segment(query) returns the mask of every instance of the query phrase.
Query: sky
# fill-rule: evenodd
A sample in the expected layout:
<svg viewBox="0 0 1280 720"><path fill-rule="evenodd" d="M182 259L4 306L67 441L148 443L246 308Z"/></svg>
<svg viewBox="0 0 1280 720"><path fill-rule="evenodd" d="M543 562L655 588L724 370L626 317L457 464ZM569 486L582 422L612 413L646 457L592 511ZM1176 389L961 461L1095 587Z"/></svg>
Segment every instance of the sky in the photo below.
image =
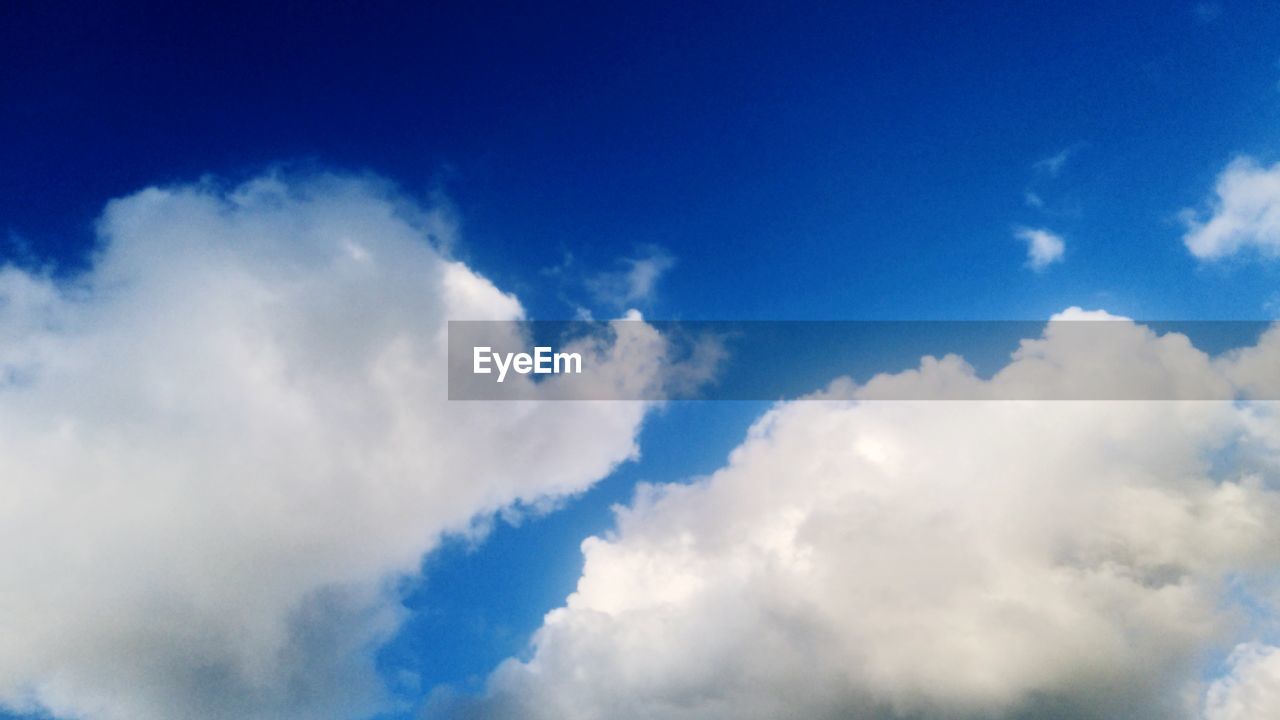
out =
<svg viewBox="0 0 1280 720"><path fill-rule="evenodd" d="M1236 635L1216 628L1211 599L1269 608L1270 535L1242 530L1275 519L1274 419L1264 408L1160 414L1142 409L911 410L855 402L882 390L855 390L844 405L754 402L552 404L528 413L439 402L437 331L447 319L612 319L634 309L653 320L1044 320L1075 307L1141 320L1273 320L1280 314L1280 7L1272 3L696 3L487 5L332 2L188 8L171 4L23 4L0 10L0 436L0 510L10 566L0 613L29 628L0 658L0 717L164 718L193 701L192 717L646 717L691 720L775 712L792 692L810 716L938 717L1106 716L1121 709L1172 718L1189 692L1196 717L1231 720L1280 697L1280 640L1263 609ZM1265 393L1267 344L1217 365L1141 334L1108 362L1176 386ZM880 556L854 574L873 587L914 587L939 651L892 641L909 624L840 572L840 557ZM949 544L992 559L987 567L951 560L1031 607L1025 632L999 632L996 607L927 550ZM1071 375L1083 351L1049 335L993 384ZM942 365L898 381L945 394L971 380ZM1045 546L1085 563L1077 576L1010 548ZM995 480L1035 477L1062 515ZM1029 428L1053 428L1044 458L988 436L1039 442ZM947 618L988 639L986 655L947 635ZM975 492L925 482L952 473L991 480ZM1030 518L981 536L971 529L990 515ZM659 372L603 356L610 378ZM896 447L914 444L934 455L898 466ZM831 673L797 674L792 655L809 655ZM867 521L866 506L903 518L898 529ZM1092 664L1131 685L1124 693L1082 669ZM935 526L923 494L957 510ZM1121 564L1134 586L1087 573ZM847 471L859 479L835 494L822 478ZM1125 479L1064 494L1076 477ZM1077 505L1148 509L1096 517ZM700 654L666 638L706 634ZM990 667L997 681L942 668ZM633 647L646 633L664 640L638 654ZM1159 488L1133 477L1177 477ZM759 634L750 649L726 639Z"/></svg>

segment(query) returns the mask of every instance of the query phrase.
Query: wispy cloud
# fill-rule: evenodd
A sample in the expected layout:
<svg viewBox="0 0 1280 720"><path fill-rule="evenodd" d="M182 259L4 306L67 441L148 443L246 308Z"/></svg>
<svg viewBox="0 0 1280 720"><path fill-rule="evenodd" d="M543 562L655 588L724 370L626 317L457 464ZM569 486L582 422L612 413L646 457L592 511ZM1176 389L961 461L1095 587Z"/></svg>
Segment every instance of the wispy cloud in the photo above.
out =
<svg viewBox="0 0 1280 720"><path fill-rule="evenodd" d="M1077 155L1089 144L1085 141L1078 141L1056 152L1031 163L1032 173L1024 190L1022 199L1025 206L1048 217L1070 217L1079 215L1081 211L1077 201L1072 200L1069 192L1064 198L1063 189L1060 185L1061 178L1076 161Z"/></svg>
<svg viewBox="0 0 1280 720"><path fill-rule="evenodd" d="M1084 147L1084 143L1075 143L1047 157L1041 159L1032 164L1036 171L1051 177L1057 177L1062 171L1070 160Z"/></svg>
<svg viewBox="0 0 1280 720"><path fill-rule="evenodd" d="M653 301L659 281L675 264L675 258L667 250L655 245L648 245L641 248L641 252L635 257L620 259L618 269L598 273L586 279L586 286L596 302L618 310L640 305L647 305Z"/></svg>

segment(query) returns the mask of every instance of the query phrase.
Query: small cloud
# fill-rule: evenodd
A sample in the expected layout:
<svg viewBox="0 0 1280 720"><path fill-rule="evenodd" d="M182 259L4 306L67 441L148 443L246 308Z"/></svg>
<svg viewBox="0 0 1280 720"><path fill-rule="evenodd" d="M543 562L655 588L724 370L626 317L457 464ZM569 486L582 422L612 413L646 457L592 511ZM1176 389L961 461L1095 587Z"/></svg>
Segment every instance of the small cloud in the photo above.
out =
<svg viewBox="0 0 1280 720"><path fill-rule="evenodd" d="M1056 153L1033 163L1033 167L1036 171L1052 177L1057 177L1061 172L1069 161L1080 149L1084 147L1084 143L1077 143L1063 149Z"/></svg>
<svg viewBox="0 0 1280 720"><path fill-rule="evenodd" d="M1033 175L1024 187L1023 202L1025 206L1052 216L1077 215L1079 210L1075 203L1065 202L1058 197L1061 193L1051 189L1059 177L1075 159L1081 150L1087 147L1089 143L1085 141L1078 141L1048 156L1031 163Z"/></svg>
<svg viewBox="0 0 1280 720"><path fill-rule="evenodd" d="M1271 293L1263 302L1261 307L1266 318L1273 320L1280 320L1280 293Z"/></svg>
<svg viewBox="0 0 1280 720"><path fill-rule="evenodd" d="M1037 228L1020 227L1015 230L1015 237L1026 242L1027 246L1027 259L1028 267L1037 272L1044 270L1048 265L1061 260L1065 249L1065 244L1063 238L1047 229Z"/></svg>
<svg viewBox="0 0 1280 720"><path fill-rule="evenodd" d="M675 263L675 258L663 248L652 245L643 248L640 257L619 260L621 269L599 273L587 279L586 286L597 302L618 308L623 308L652 302L659 280Z"/></svg>

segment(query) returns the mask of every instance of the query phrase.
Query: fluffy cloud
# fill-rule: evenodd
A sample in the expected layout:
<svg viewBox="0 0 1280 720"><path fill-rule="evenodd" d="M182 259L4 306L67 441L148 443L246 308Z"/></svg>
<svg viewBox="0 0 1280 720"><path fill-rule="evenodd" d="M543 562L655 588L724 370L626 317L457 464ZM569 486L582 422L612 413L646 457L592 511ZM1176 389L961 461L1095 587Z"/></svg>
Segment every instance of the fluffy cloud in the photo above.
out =
<svg viewBox="0 0 1280 720"><path fill-rule="evenodd" d="M1190 252L1198 258L1206 260L1218 259L1251 248L1267 256L1280 255L1280 163L1264 169L1251 158L1243 157L1232 161L1218 177L1215 190L1216 198L1210 203L1211 211L1206 220L1195 210L1187 209L1181 214L1188 228L1183 240Z"/></svg>
<svg viewBox="0 0 1280 720"><path fill-rule="evenodd" d="M1214 683L1209 692L1205 720L1253 720L1257 718L1280 717L1280 648L1256 643L1249 643L1240 646L1231 656L1232 673L1227 677Z"/></svg>
<svg viewBox="0 0 1280 720"><path fill-rule="evenodd" d="M1058 320L1107 319L1117 347L1102 351L1055 322L991 379L980 379L960 359L928 360L911 372L882 376L864 386L838 381L821 401L781 403L756 422L724 468L690 483L643 487L631 505L618 510L616 531L584 541L585 566L576 590L535 635L529 656L497 667L480 698L434 697L427 716L461 718L707 720L717 718L942 719L1195 718L1206 705L1202 673L1236 643L1268 633L1280 552L1280 494L1276 490L1278 421L1270 404L1218 402L871 401L881 391L903 398L905 386L918 385L922 398L973 397L973 384L992 386L992 397L1014 397L1019 383L1067 382L1108 362L1127 366L1103 378L1119 391L1138 378L1209 397L1223 391L1251 360L1242 354L1210 359L1180 335L1159 335L1130 321L1072 310ZM1235 679L1208 692L1212 719L1265 716L1256 712L1232 715L1230 708L1258 709L1274 689L1274 655L1259 651L1237 654Z"/></svg>
<svg viewBox="0 0 1280 720"><path fill-rule="evenodd" d="M1049 265L1062 259L1065 247L1065 243L1061 237L1044 228L1023 228L1015 229L1015 237L1025 242L1027 246L1027 262L1029 267L1036 271L1041 271Z"/></svg>
<svg viewBox="0 0 1280 720"><path fill-rule="evenodd" d="M580 491L635 453L634 437L646 411L644 403L448 403L445 397L445 319L517 320L523 313L516 299L434 249L449 238L448 223L369 180L324 177L293 182L267 177L228 191L210 184L147 190L109 204L99 222L100 246L87 273L65 282L12 267L0 269L0 610L0 704L95 720L342 718L369 714L383 700L369 652L396 627L401 611L391 588L447 533L469 533L487 513ZM631 322L631 344L651 370L662 339ZM637 370L601 343L602 366L634 383ZM556 393L555 381L527 387L528 399Z"/></svg>

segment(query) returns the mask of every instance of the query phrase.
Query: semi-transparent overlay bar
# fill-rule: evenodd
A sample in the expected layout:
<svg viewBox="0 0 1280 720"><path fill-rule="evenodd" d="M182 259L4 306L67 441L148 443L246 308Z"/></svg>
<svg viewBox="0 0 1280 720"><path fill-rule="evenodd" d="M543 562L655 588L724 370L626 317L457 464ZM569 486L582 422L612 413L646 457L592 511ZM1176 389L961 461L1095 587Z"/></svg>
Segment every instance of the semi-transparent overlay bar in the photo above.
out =
<svg viewBox="0 0 1280 720"><path fill-rule="evenodd" d="M1280 332L1271 321L1140 321L1096 319L1044 321L450 321L448 325L448 395L451 400L825 400L853 398L891 400L1280 400Z"/></svg>

